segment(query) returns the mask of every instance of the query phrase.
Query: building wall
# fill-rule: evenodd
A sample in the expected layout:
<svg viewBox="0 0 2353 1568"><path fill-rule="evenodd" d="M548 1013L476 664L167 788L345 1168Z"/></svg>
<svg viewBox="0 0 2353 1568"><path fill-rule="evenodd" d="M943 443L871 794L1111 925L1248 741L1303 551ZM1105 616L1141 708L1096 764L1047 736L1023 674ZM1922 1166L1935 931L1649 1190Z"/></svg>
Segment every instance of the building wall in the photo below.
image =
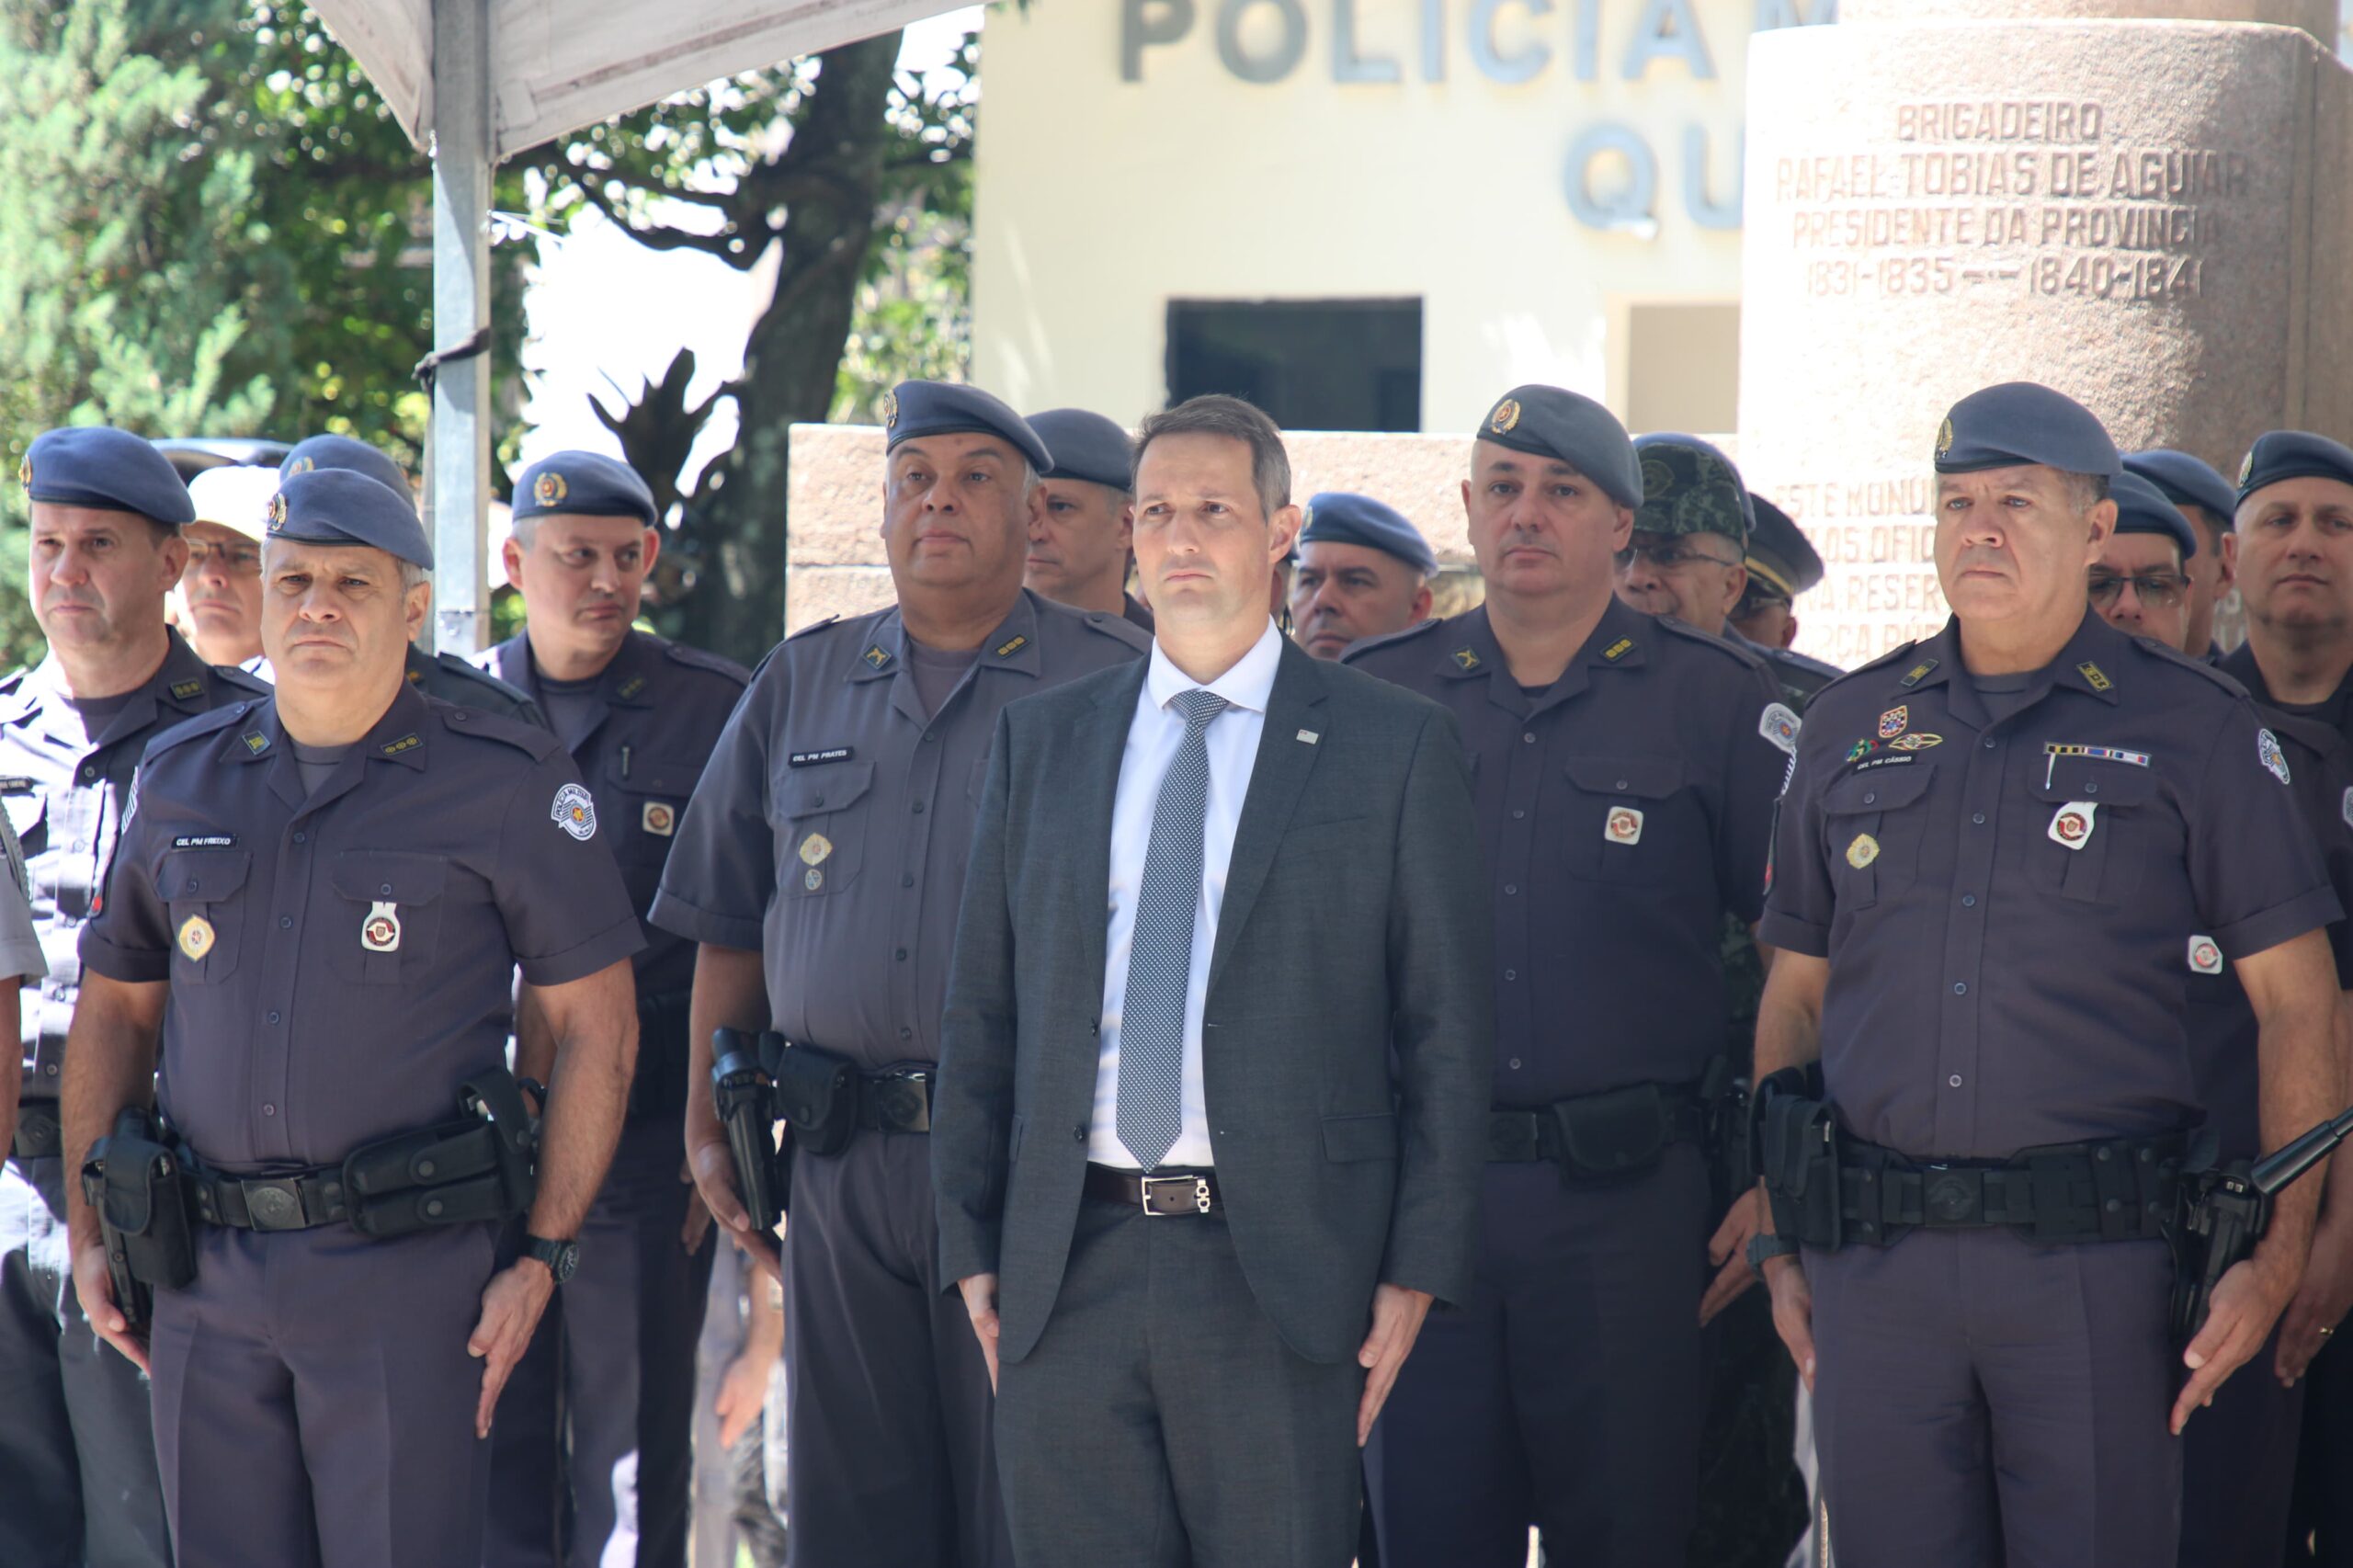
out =
<svg viewBox="0 0 2353 1568"><path fill-rule="evenodd" d="M1831 0L1036 0L1027 8L994 6L984 26L985 99L977 172L973 378L1026 409L1080 403L1128 422L1165 403L1168 301L1419 297L1423 301L1422 429L1466 430L1501 391L1524 381L1552 381L1614 403L1674 394L1675 374L1630 379L1628 363L1645 326L1730 354L1732 334L1674 322L1660 302L1731 303L1738 295L1741 129L1747 39L1757 25L1825 19ZM1694 375L1693 407L1703 414L1734 371L1725 363Z"/></svg>

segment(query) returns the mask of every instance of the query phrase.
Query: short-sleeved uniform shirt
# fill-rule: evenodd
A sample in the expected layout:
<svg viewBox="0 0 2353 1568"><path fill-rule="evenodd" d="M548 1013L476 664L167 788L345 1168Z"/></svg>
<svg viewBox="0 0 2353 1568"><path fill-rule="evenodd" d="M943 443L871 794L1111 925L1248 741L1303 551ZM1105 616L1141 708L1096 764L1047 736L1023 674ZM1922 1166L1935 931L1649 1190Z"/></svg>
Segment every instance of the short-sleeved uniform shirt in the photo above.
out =
<svg viewBox="0 0 2353 1568"><path fill-rule="evenodd" d="M215 707L267 694L267 687L238 671L209 665L175 633L162 665L145 684L119 699L94 739L66 694L63 675L54 656L0 683L0 801L19 838L28 875L30 910L47 960L47 977L21 999L25 1099L54 1099L59 1092L66 1036L79 988L78 937L83 925L97 911L115 859L135 770L147 743L163 731Z"/></svg>
<svg viewBox="0 0 2353 1568"><path fill-rule="evenodd" d="M0 857L5 858L5 871L0 873L0 978L38 981L46 975L49 966L29 911L29 875L14 830L0 831Z"/></svg>
<svg viewBox="0 0 2353 1568"><path fill-rule="evenodd" d="M1150 642L1120 616L1068 609L1025 590L935 714L925 712L902 619L895 608L809 629L771 651L730 720L689 805L654 905L653 922L689 940L762 952L774 1028L794 1040L848 1056L869 1069L936 1059L952 939L996 715L1016 699L1142 655Z"/></svg>
<svg viewBox="0 0 2353 1568"><path fill-rule="evenodd" d="M598 815L641 922L646 921L689 799L750 675L730 660L634 630L585 693L576 734L567 747L596 802ZM634 960L639 997L684 996L692 987L694 944L646 923L646 948ZM525 634L493 647L483 657L490 672L547 710L548 706Z"/></svg>
<svg viewBox="0 0 2353 1568"><path fill-rule="evenodd" d="M2353 676L2324 703L2289 707L2273 699L2251 648L2245 646L2218 661L2218 667L2246 687L2266 724L2276 734L2290 774L2290 789L2321 848L2330 882L2341 906L2353 910ZM2261 1152L2256 1019L2233 967L2218 944L2210 949L2193 944L2188 983L2196 1070L2211 1121L2222 1134L2225 1158L2252 1158ZM2353 990L2353 922L2340 917L2327 926L2340 988Z"/></svg>
<svg viewBox="0 0 2353 1568"><path fill-rule="evenodd" d="M1530 694L1514 679L1483 608L1348 649L1342 661L1441 702L1457 715L1470 758L1482 846L1492 884L1497 972L1495 1103L1528 1107L1640 1082L1691 1082L1726 1045L1727 994L1720 951L1725 913L1754 921L1761 908L1773 802L1798 728L1754 656L1676 621L1645 616L1613 599L1586 644L1552 686Z"/></svg>
<svg viewBox="0 0 2353 1568"><path fill-rule="evenodd" d="M2236 684L2145 638L2129 638L2090 613L2052 665L2018 679L1979 681L1962 665L1958 624L1833 684L1812 705L1782 807L1763 941L1830 962L1820 1034L1824 1081L1848 1131L1916 1157L2006 1158L2025 1147L2187 1128L2204 1114L2184 1012L2192 933L2212 938L2225 953L2258 953L2340 916L2311 834L2295 810L2280 745Z"/></svg>
<svg viewBox="0 0 2353 1568"><path fill-rule="evenodd" d="M94 971L125 983L168 982L160 1093L165 1108L201 1159L228 1170L289 1168L339 1161L358 1144L449 1118L467 1077L503 1064L515 967L534 985L561 985L629 958L643 946L602 821L571 759L545 731L426 698L404 685L382 717L308 799L274 700L235 705L160 736L149 751L103 913L83 931L82 960Z"/></svg>

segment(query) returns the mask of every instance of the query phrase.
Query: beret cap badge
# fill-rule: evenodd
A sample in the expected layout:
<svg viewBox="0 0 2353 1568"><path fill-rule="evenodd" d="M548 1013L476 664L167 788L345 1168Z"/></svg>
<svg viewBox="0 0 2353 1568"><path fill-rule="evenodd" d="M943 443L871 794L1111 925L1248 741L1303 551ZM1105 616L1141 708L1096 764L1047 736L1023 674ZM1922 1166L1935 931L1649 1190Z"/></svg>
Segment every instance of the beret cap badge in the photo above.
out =
<svg viewBox="0 0 2353 1568"><path fill-rule="evenodd" d="M1951 419L1948 416L1941 424L1937 439L1936 455L1941 457L1949 454L1954 443L1955 434Z"/></svg>
<svg viewBox="0 0 2353 1568"><path fill-rule="evenodd" d="M1521 415L1521 405L1516 399L1506 398L1495 406L1489 419L1490 428L1497 433L1506 433L1515 428Z"/></svg>
<svg viewBox="0 0 2353 1568"><path fill-rule="evenodd" d="M288 506L284 493L281 491L272 495L267 507L267 528L272 533L281 531L286 522L288 515Z"/></svg>
<svg viewBox="0 0 2353 1568"><path fill-rule="evenodd" d="M544 471L537 476L533 485L534 498L542 507L562 502L567 494L567 485L562 475L551 470Z"/></svg>
<svg viewBox="0 0 2353 1568"><path fill-rule="evenodd" d="M1674 483L1673 472L1665 462L1655 458L1645 457L1640 464L1645 502L1661 496L1673 488Z"/></svg>
<svg viewBox="0 0 2353 1568"><path fill-rule="evenodd" d="M19 486L28 494L32 482L32 466L28 453L21 460L18 474Z"/></svg>
<svg viewBox="0 0 2353 1568"><path fill-rule="evenodd" d="M898 418L898 400L894 391L887 390L882 393L881 407L883 423L886 428L894 428Z"/></svg>
<svg viewBox="0 0 2353 1568"><path fill-rule="evenodd" d="M2244 487L2253 473L2255 454L2252 447L2244 458L2238 475L2238 483Z"/></svg>

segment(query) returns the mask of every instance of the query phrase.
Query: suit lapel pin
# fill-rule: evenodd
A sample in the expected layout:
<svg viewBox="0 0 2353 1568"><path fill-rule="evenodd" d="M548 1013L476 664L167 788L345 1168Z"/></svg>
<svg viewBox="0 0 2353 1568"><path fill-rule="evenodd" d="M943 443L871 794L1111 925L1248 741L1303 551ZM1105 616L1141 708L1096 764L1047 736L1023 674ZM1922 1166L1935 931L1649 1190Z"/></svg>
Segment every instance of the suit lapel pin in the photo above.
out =
<svg viewBox="0 0 2353 1568"><path fill-rule="evenodd" d="M1297 732L1296 739L1301 743L1312 745L1317 744L1320 737L1318 733L1311 730L1302 729Z"/></svg>

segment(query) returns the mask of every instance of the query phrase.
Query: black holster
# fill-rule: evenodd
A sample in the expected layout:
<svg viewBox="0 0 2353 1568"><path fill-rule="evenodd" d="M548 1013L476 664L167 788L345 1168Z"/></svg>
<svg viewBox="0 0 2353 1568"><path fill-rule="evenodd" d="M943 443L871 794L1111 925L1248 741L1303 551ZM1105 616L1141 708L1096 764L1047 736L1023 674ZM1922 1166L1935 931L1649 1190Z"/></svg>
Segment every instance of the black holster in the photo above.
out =
<svg viewBox="0 0 2353 1568"><path fill-rule="evenodd" d="M1837 1131L1832 1108L1823 1095L1817 1069L1785 1068L1764 1078L1750 1097L1747 1138L1756 1170L1767 1187L1776 1233L1816 1246L1836 1249L1843 1240L1838 1165Z"/></svg>
<svg viewBox="0 0 2353 1568"><path fill-rule="evenodd" d="M390 1137L354 1150L343 1162L342 1179L348 1221L371 1238L386 1239L437 1226L526 1215L535 1197L537 1127L525 1106L517 1081L502 1067L461 1085L458 1119Z"/></svg>
<svg viewBox="0 0 2353 1568"><path fill-rule="evenodd" d="M1748 1145L1750 1092L1747 1078L1739 1074L1730 1055L1720 1055L1711 1061L1699 1084L1714 1207L1721 1210L1754 1186L1753 1159Z"/></svg>
<svg viewBox="0 0 2353 1568"><path fill-rule="evenodd" d="M2215 1287L2231 1267L2249 1257L2268 1227L2271 1199L2252 1182L2248 1161L2220 1162L2218 1136L2210 1129L2197 1133L2181 1175L2177 1217L2167 1237L2173 1251L2175 1275L2171 1303L2171 1324L2177 1341L2186 1345L2205 1324Z"/></svg>
<svg viewBox="0 0 2353 1568"><path fill-rule="evenodd" d="M197 1263L193 1234L191 1186L184 1160L152 1110L133 1106L121 1111L113 1133L96 1142L80 1174L85 1199L98 1214L116 1303L134 1332L152 1321L153 1289L182 1289L195 1278Z"/></svg>
<svg viewBox="0 0 2353 1568"><path fill-rule="evenodd" d="M715 1111L725 1131L738 1188L756 1232L770 1233L784 1215L789 1197L790 1156L779 1149L776 1129L778 1115L774 1081L762 1061L762 1045L779 1037L722 1028L714 1031L712 1076Z"/></svg>

